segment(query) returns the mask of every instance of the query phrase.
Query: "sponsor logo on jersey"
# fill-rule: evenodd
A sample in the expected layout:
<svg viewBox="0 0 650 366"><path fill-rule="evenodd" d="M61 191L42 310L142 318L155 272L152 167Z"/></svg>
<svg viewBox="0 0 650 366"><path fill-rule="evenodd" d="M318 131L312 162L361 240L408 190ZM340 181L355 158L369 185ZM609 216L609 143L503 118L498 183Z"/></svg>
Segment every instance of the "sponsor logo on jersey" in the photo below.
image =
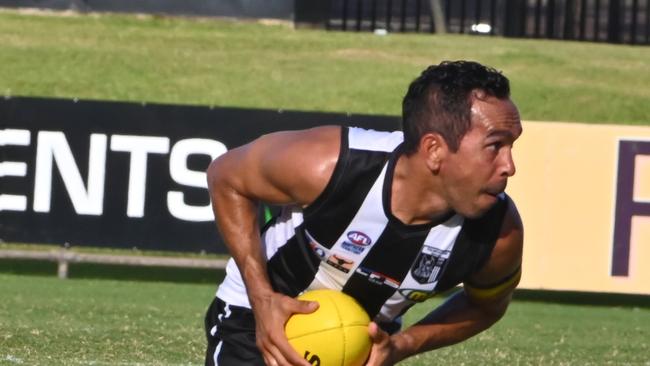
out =
<svg viewBox="0 0 650 366"><path fill-rule="evenodd" d="M322 260L326 258L328 251L326 248L319 243L305 230L305 234L309 242L309 245L314 253Z"/></svg>
<svg viewBox="0 0 650 366"><path fill-rule="evenodd" d="M326 263L341 271L345 273L348 273L352 268L354 264L354 261L348 259L341 256L337 254L332 254L334 255L329 256Z"/></svg>
<svg viewBox="0 0 650 366"><path fill-rule="evenodd" d="M422 302L426 300L435 296L435 291L431 291L429 292L416 289L399 289L399 293L407 299L416 302Z"/></svg>
<svg viewBox="0 0 650 366"><path fill-rule="evenodd" d="M365 247L344 241L341 245L342 248L347 251L351 252L355 254L359 254L363 252L365 249Z"/></svg>
<svg viewBox="0 0 650 366"><path fill-rule="evenodd" d="M423 284L436 282L438 279L444 266L449 258L450 252L451 251L443 250L428 246L424 246L422 250L419 254L411 270L412 277L419 283Z"/></svg>
<svg viewBox="0 0 650 366"><path fill-rule="evenodd" d="M350 241L352 243L361 246L367 246L371 244L372 242L369 236L359 231L351 231L347 233L347 237Z"/></svg>
<svg viewBox="0 0 650 366"><path fill-rule="evenodd" d="M314 253L322 260L326 257L326 251L317 244L313 242L310 242L310 246Z"/></svg>
<svg viewBox="0 0 650 366"><path fill-rule="evenodd" d="M362 275L368 278L368 281L377 285L386 285L396 289L400 286L401 282L398 281L386 275L379 272L374 271L364 267L359 267L356 271L357 273Z"/></svg>

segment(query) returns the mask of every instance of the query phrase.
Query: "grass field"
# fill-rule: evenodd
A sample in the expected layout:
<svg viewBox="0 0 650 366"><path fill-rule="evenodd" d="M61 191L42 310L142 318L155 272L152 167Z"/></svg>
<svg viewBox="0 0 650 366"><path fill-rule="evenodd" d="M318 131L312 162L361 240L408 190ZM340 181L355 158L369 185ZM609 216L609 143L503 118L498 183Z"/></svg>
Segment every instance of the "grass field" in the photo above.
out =
<svg viewBox="0 0 650 366"><path fill-rule="evenodd" d="M483 62L504 71L512 80L513 95L525 120L567 121L650 124L650 47L642 47L572 42L494 38L455 35L437 36L426 34L392 34L382 37L367 33L347 33L312 30L294 30L287 26L216 20L196 20L145 16L50 14L27 15L11 11L1 11L0 16L0 94L157 102L399 115L402 97L409 82L426 66L447 59L471 59Z"/></svg>
<svg viewBox="0 0 650 366"><path fill-rule="evenodd" d="M345 112L397 115L406 85L427 65L446 59L474 59L502 69L512 80L513 96L526 120L549 120L650 125L650 48L601 44L457 36L395 35L384 36L305 30L296 31L287 26L241 22L116 15L31 14L0 9L0 96L37 96ZM204 351L202 317L222 273L211 275L170 270L78 265L71 268L71 280L62 281L55 278L56 266L50 263L15 261L0 263L0 365L201 365ZM650 365L650 306L597 306L515 301L504 319L490 330L465 343L414 358L403 365ZM413 322L441 300L436 298L407 313L406 323Z"/></svg>
<svg viewBox="0 0 650 366"><path fill-rule="evenodd" d="M204 348L202 317L215 289L215 285L82 279L61 280L51 277L0 274L2 297L0 304L0 365L197 365L202 363ZM480 365L650 365L650 308L550 304L537 302L515 301L504 319L489 330L462 344L421 355L401 363L410 366ZM409 312L405 320L410 323L422 316L441 300L432 299Z"/></svg>

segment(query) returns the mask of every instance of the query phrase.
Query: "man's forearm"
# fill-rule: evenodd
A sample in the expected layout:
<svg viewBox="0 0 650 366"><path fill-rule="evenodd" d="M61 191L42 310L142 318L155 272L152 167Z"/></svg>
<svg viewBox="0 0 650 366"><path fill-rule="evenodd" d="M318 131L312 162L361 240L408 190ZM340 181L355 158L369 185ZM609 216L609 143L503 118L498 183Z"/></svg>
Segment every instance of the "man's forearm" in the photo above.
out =
<svg viewBox="0 0 650 366"><path fill-rule="evenodd" d="M463 291L459 291L420 321L407 329L392 336L392 340L398 361L416 354L432 350L460 342L473 336L488 328L499 320L504 314L509 302L509 296L496 303L488 305L478 305L471 302Z"/></svg>
<svg viewBox="0 0 650 366"><path fill-rule="evenodd" d="M220 172L229 170L222 167L218 168L219 162L214 161L208 171L208 184L212 204L217 226L229 252L237 265L247 288L250 300L253 304L259 296L264 296L272 291L266 271L266 265L259 232L258 217L258 205L256 201L240 193L229 180L228 176Z"/></svg>
<svg viewBox="0 0 650 366"><path fill-rule="evenodd" d="M264 297L273 292L267 273L266 262L262 248L257 219L257 206L252 202L239 202L225 208L217 207L216 211L230 212L230 216L222 213L217 220L221 234L231 255L238 267L247 290L251 305L255 305L260 297ZM243 197L237 198L242 201L247 200Z"/></svg>

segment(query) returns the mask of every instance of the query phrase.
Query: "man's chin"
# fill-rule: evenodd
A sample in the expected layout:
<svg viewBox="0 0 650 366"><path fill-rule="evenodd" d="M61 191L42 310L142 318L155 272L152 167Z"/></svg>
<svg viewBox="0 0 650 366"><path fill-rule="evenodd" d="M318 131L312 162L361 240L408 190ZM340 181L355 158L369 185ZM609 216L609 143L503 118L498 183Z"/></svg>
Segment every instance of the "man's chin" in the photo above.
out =
<svg viewBox="0 0 650 366"><path fill-rule="evenodd" d="M462 215L471 219L479 218L486 214L499 200L498 196L490 194L482 194L479 201L470 211Z"/></svg>

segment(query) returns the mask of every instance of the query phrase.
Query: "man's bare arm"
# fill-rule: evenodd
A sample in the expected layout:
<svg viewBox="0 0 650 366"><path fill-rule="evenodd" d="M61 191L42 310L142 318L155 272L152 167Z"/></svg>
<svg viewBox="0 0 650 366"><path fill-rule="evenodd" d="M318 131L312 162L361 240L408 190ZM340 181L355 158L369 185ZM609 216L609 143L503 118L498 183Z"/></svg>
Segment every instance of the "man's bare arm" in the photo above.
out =
<svg viewBox="0 0 650 366"><path fill-rule="evenodd" d="M384 360L368 365L390 365L410 356L457 343L467 339L490 327L503 316L509 304L513 291L519 282L523 244L523 227L517 210L513 202L509 202L509 207L498 239L491 256L486 264L471 280L471 284L465 284L465 289L453 295L444 303L414 325L386 339L384 343Z"/></svg>
<svg viewBox="0 0 650 366"><path fill-rule="evenodd" d="M290 349L283 332L284 321L293 313L314 311L315 307L278 294L273 291L266 270L266 262L262 249L257 215L259 201L280 204L294 203L307 206L322 192L331 176L337 161L340 147L340 127L321 127L309 130L274 133L264 136L251 143L229 151L212 162L207 173L209 190L217 225L230 253L237 264L247 288L249 299L257 320L258 344L267 363L277 362L281 364L308 364Z"/></svg>

